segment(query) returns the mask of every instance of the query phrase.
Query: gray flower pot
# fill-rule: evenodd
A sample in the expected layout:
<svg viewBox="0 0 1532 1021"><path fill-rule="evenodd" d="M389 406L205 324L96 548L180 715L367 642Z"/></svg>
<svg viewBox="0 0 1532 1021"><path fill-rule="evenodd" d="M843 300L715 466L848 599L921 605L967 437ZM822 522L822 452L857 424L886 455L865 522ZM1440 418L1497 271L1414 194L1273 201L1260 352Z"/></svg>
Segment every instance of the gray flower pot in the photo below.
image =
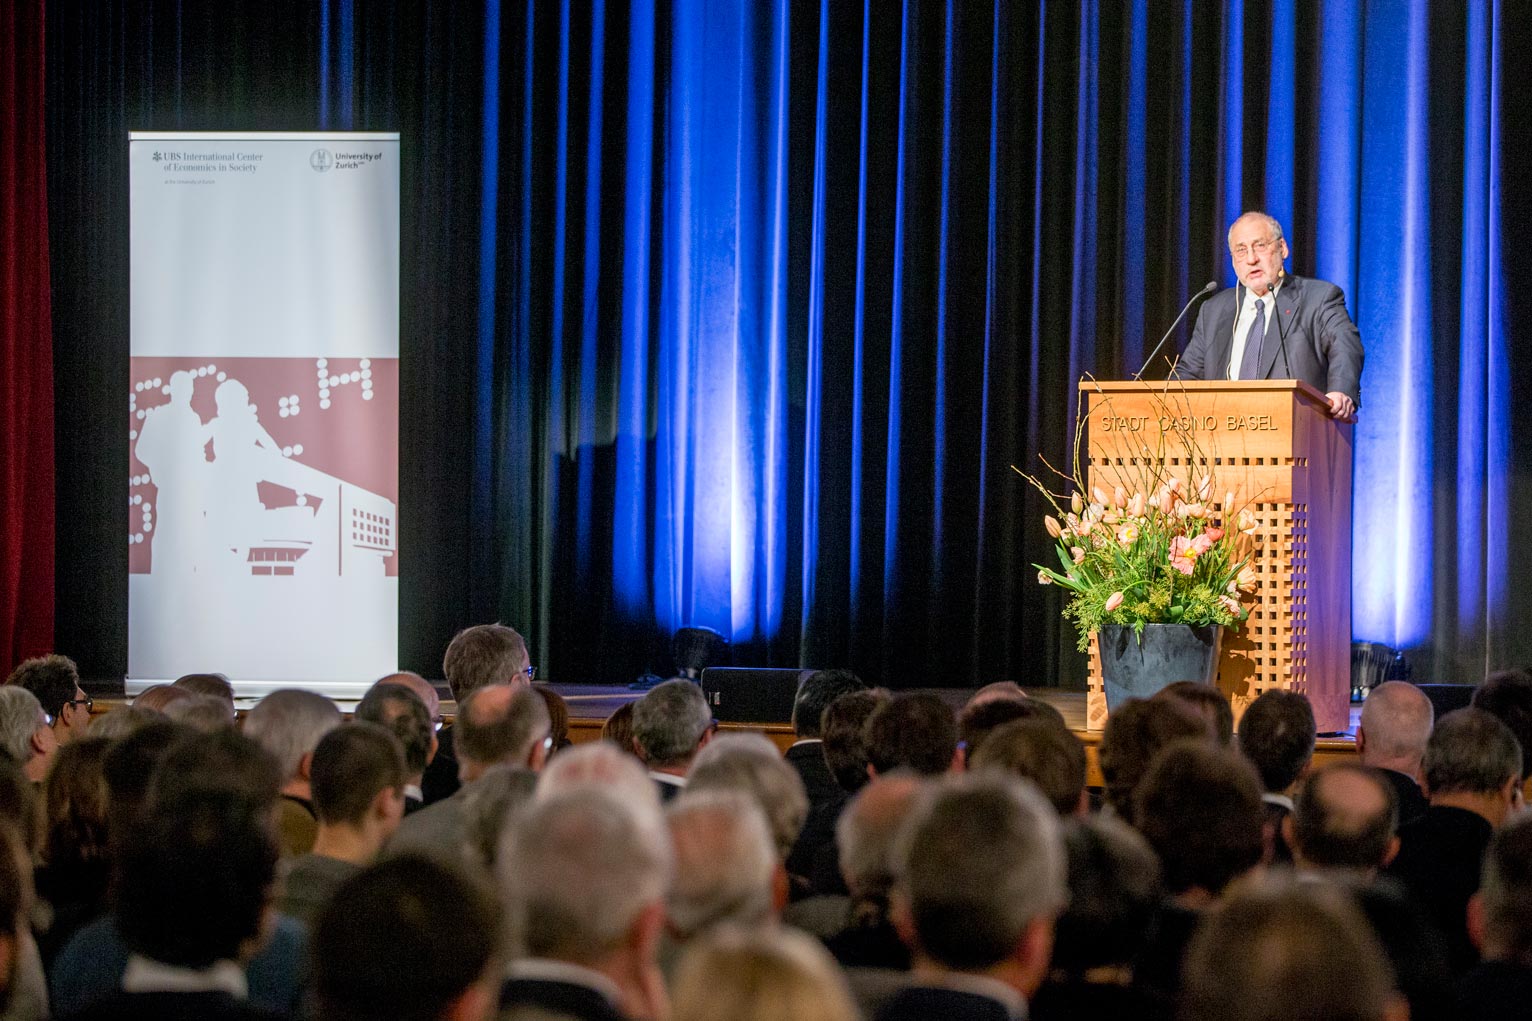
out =
<svg viewBox="0 0 1532 1021"><path fill-rule="evenodd" d="M1103 625L1097 635L1108 713L1130 698L1147 698L1173 683L1187 681L1212 685L1215 681L1223 628L1217 625L1149 624L1144 626L1141 642L1132 625Z"/></svg>

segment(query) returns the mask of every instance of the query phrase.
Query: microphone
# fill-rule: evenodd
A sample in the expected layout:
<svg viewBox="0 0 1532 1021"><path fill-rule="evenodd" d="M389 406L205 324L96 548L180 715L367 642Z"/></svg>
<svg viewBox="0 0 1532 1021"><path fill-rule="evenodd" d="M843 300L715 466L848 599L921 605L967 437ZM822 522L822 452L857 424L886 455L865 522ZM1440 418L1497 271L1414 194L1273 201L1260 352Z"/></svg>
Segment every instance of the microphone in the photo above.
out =
<svg viewBox="0 0 1532 1021"><path fill-rule="evenodd" d="M1209 281L1205 286L1191 297L1139 370L1133 375L1133 379L1139 379L1154 360L1178 326L1195 303L1217 291L1220 287L1216 281Z"/></svg>

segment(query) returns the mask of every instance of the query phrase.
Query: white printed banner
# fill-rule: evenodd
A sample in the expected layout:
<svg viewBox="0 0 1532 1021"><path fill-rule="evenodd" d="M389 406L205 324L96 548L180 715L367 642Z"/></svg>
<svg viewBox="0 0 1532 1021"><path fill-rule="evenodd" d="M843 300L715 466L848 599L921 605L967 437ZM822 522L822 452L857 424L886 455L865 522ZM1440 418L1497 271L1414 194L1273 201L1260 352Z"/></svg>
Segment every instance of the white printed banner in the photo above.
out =
<svg viewBox="0 0 1532 1021"><path fill-rule="evenodd" d="M242 696L298 684L338 696L354 695L397 664L399 135L395 134L134 132L130 137L131 285L131 388L129 392L129 693L186 672L227 673Z"/></svg>

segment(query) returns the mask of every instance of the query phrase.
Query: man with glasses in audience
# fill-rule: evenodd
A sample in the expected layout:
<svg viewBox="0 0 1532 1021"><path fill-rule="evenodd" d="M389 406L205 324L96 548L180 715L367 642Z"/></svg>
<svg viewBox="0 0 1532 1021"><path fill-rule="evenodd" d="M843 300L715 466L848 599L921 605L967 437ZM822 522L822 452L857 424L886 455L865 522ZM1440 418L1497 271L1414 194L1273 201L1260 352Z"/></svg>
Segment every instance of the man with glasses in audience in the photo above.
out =
<svg viewBox="0 0 1532 1021"><path fill-rule="evenodd" d="M457 634L450 643L444 655L443 672L454 700L459 706L475 691L493 684L529 687L537 673L531 662L525 641L517 631L502 623L469 626ZM449 724L439 730L439 749L425 773L422 785L425 804L429 805L451 796L459 787L455 727ZM422 698L430 705L430 699L422 692ZM439 713L432 713L439 720Z"/></svg>
<svg viewBox="0 0 1532 1021"><path fill-rule="evenodd" d="M1284 263L1290 253L1280 223L1267 213L1251 211L1240 216L1229 229L1228 244L1239 285L1215 294L1201 307L1190 342L1176 369L1180 378L1198 380L1235 380L1300 379L1325 394L1333 417L1351 420L1359 406L1364 353L1358 330L1347 310L1343 292L1333 284L1285 272Z"/></svg>
<svg viewBox="0 0 1532 1021"><path fill-rule="evenodd" d="M14 670L6 683L24 688L35 696L49 718L57 744L62 745L84 735L89 724L93 702L82 689L76 665L70 658L60 655L49 655L25 661Z"/></svg>

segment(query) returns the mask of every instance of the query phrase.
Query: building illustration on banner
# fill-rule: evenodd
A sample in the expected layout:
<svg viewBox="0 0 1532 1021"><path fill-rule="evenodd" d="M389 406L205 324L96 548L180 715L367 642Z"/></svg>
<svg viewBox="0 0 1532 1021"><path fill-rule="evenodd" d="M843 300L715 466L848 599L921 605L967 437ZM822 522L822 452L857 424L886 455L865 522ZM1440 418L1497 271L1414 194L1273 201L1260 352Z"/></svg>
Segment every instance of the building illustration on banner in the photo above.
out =
<svg viewBox="0 0 1532 1021"><path fill-rule="evenodd" d="M370 436L392 430L390 401L373 401L374 363L366 358L337 376L326 358L313 360L273 359L257 367L247 367L241 379L215 363L191 364L189 359L134 359L135 388L130 397L132 457L130 494L135 520L130 530L130 573L163 577L274 578L328 574L396 575L397 532L394 499L369 487L379 476L326 418L361 419ZM286 391L292 361L319 375L312 413L298 392L284 393L264 406L275 404L282 440L273 437L245 379L258 380L264 392ZM316 446L331 451L319 468L304 456L317 454ZM347 396L361 406L347 414L339 405ZM344 398L339 391L348 384L358 384Z"/></svg>

